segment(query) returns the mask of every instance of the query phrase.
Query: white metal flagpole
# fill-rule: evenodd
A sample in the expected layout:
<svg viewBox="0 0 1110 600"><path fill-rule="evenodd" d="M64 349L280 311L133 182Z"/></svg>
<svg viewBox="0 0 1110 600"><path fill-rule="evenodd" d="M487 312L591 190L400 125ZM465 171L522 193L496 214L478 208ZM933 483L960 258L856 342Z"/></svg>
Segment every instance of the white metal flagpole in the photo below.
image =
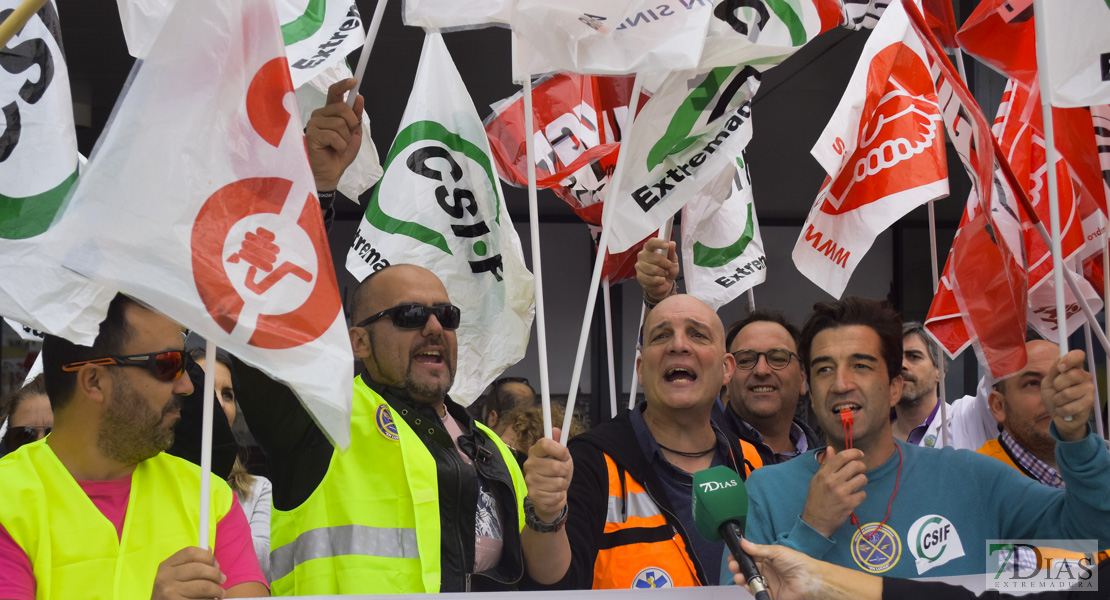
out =
<svg viewBox="0 0 1110 600"><path fill-rule="evenodd" d="M537 345L540 374L541 405L545 438L552 438L551 404L546 338L545 314L543 295L538 209L533 131L533 100L531 78L530 74L524 83L524 108L528 189L529 218L536 313ZM563 432L570 431L564 427Z"/></svg>
<svg viewBox="0 0 1110 600"><path fill-rule="evenodd" d="M352 92L348 94L347 102L348 106L353 107L356 97L361 86L372 48L375 42L388 0L378 0L369 27L354 75L356 80L356 84Z"/></svg>
<svg viewBox="0 0 1110 600"><path fill-rule="evenodd" d="M616 416L618 403L615 374L613 330L611 306L611 293L609 279L603 280L603 304L605 319L607 350L608 376L608 384L609 382L611 416Z"/></svg>
<svg viewBox="0 0 1110 600"><path fill-rule="evenodd" d="M588 337L597 295L604 258L606 254L611 222L616 211L607 205L603 208L602 223L602 230L599 241L587 298L587 303L569 389L563 426L564 431L569 431L574 409ZM637 73L631 93L629 110L625 120L623 143L630 142L631 129L642 85L641 76ZM620 153L614 172L608 188L616 189L624 170L626 153ZM566 444L565 436L561 443Z"/></svg>
<svg viewBox="0 0 1110 600"><path fill-rule="evenodd" d="M213 405L214 393L214 378L216 359L216 344L210 340L206 340L204 387L200 396L202 400L202 426L201 457L200 466L202 470L200 483L199 540L198 546L203 549L209 550L209 520L211 496L211 468ZM187 373L181 376L189 377Z"/></svg>
<svg viewBox="0 0 1110 600"><path fill-rule="evenodd" d="M1060 217L1056 170L1055 166L1058 160L1058 154L1055 145L1051 105L1051 96L1046 77L1040 77L1039 82L1044 125L1044 136L1048 181L1048 192L1050 213L1051 243L1056 300L1058 341L1061 356L1067 353L1066 305L1064 291L1064 271L1061 238ZM1048 64L1047 49L1043 41L1046 35L1043 19L1036 16L1045 12L1044 0L1034 0L1034 23L1037 40L1036 53L1039 73L1047 74Z"/></svg>
<svg viewBox="0 0 1110 600"><path fill-rule="evenodd" d="M933 283L934 295L939 291L939 268L937 254L937 249L934 200L928 203L929 232L930 236L930 254ZM945 384L945 369L943 364L937 366L939 370L939 385L938 396L940 404L941 432L941 442L943 447L950 447L947 414L947 406ZM944 355L942 354L940 360L944 362Z"/></svg>

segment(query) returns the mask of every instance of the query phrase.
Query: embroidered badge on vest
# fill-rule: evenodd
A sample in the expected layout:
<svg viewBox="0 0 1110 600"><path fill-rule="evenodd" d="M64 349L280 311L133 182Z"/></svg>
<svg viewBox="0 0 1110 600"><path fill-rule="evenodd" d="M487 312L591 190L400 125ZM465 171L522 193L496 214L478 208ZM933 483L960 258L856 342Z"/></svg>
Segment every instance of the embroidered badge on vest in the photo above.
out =
<svg viewBox="0 0 1110 600"><path fill-rule="evenodd" d="M640 571L635 577L631 586L632 589L644 589L667 588L674 587L672 578L667 572L660 568L656 567L649 567Z"/></svg>
<svg viewBox="0 0 1110 600"><path fill-rule="evenodd" d="M937 437L935 434L930 434L925 437L924 442L924 447L934 447L936 443Z"/></svg>
<svg viewBox="0 0 1110 600"><path fill-rule="evenodd" d="M376 424L379 431L385 438L395 441L399 441L399 437L397 427L392 417L390 410L384 403L377 407L376 416Z"/></svg>
<svg viewBox="0 0 1110 600"><path fill-rule="evenodd" d="M860 568L871 573L883 573L892 568L899 560L902 547L902 543L898 534L888 525L873 522L859 527L851 539L851 549L852 557Z"/></svg>

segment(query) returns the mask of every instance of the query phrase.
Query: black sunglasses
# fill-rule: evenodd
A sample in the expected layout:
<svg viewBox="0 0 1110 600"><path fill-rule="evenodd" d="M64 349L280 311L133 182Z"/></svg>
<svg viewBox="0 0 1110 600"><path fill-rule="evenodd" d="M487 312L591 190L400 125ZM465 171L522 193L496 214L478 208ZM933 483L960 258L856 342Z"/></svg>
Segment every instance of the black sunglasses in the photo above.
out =
<svg viewBox="0 0 1110 600"><path fill-rule="evenodd" d="M5 444L9 452L13 452L18 448L22 446L36 441L47 435L52 431L52 427L48 426L23 426L19 427L10 427L6 433L4 438ZM41 437L39 434L40 430L42 433Z"/></svg>
<svg viewBox="0 0 1110 600"><path fill-rule="evenodd" d="M419 329L424 327L433 314L436 318L440 325L446 330L454 330L459 327L461 319L461 310L456 306L448 304L432 306L427 306L415 304L407 304L388 308L359 322L355 327L364 327L384 317L388 316L395 326L402 329Z"/></svg>
<svg viewBox="0 0 1110 600"><path fill-rule="evenodd" d="M780 370L786 368L790 363L792 358L796 358L800 361L800 357L796 354L784 349L773 349L765 352L759 352L751 350L740 350L732 353L736 360L736 365L738 369L749 370L754 369L758 362L760 356L764 356L767 362L768 366L775 370Z"/></svg>
<svg viewBox="0 0 1110 600"><path fill-rule="evenodd" d="M103 366L129 366L146 368L157 380L168 382L176 381L184 372L189 356L184 350L168 350L152 354L141 354L113 357L107 357L70 363L61 367L64 372L76 372L82 366L87 364Z"/></svg>

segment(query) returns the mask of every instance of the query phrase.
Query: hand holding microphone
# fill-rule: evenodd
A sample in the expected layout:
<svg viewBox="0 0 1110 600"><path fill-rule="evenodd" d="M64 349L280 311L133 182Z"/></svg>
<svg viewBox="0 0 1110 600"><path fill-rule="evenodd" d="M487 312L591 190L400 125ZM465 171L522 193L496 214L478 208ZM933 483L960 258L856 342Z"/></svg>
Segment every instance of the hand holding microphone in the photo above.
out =
<svg viewBox="0 0 1110 600"><path fill-rule="evenodd" d="M725 466L718 466L695 473L693 477L693 515L697 531L710 542L723 539L737 562L750 590L757 600L770 600L765 581L750 555L741 548L748 501L745 488L737 473Z"/></svg>

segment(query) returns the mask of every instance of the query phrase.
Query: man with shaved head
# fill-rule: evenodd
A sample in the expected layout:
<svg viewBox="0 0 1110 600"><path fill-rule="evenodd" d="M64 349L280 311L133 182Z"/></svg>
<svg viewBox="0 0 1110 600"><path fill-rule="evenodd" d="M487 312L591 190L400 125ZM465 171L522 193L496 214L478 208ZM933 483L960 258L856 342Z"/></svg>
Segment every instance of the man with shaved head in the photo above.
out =
<svg viewBox="0 0 1110 600"><path fill-rule="evenodd" d="M572 473L569 453L552 440L543 440L531 449L524 476L510 450L489 429L475 421L447 395L454 380L457 361L456 330L467 316L451 303L444 285L432 272L414 265L394 265L370 275L357 288L352 303L351 347L365 369L354 381L350 444L345 450L336 452L290 391L251 369L244 378L240 403L252 432L269 455L274 469L271 566L275 595L301 595L489 591L557 580L571 558L563 523L566 516L566 491Z"/></svg>
<svg viewBox="0 0 1110 600"><path fill-rule="evenodd" d="M695 532L691 503L692 473L721 464L736 470L742 453L735 441L711 425L710 414L718 392L734 373L734 358L726 352L724 326L711 308L692 296L675 294L659 303L648 315L644 325L642 353L636 364L646 400L627 414L601 424L569 442L575 470L569 494L570 513L567 525L572 555L570 565L557 587L568 589L641 588L705 585L717 583L723 542L710 543Z"/></svg>

